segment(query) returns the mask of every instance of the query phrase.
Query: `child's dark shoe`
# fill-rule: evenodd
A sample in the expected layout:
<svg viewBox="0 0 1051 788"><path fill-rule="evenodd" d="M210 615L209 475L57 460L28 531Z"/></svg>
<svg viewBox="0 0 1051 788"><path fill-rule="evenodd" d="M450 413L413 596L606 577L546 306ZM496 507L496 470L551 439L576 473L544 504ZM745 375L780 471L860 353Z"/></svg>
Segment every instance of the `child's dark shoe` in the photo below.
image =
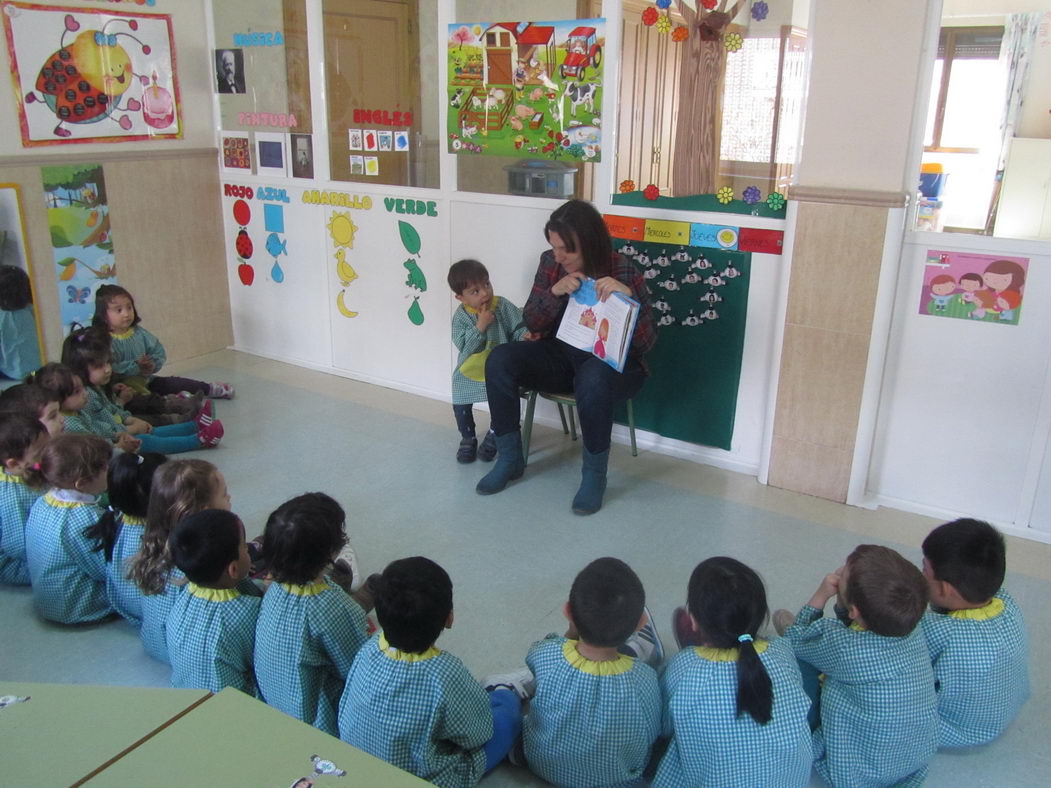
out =
<svg viewBox="0 0 1051 788"><path fill-rule="evenodd" d="M485 462L489 462L493 460L497 453L496 437L493 431L489 430L486 434L482 442L478 448L478 458Z"/></svg>
<svg viewBox="0 0 1051 788"><path fill-rule="evenodd" d="M474 462L478 452L478 446L476 438L463 438L460 443L456 456L457 461L464 464Z"/></svg>

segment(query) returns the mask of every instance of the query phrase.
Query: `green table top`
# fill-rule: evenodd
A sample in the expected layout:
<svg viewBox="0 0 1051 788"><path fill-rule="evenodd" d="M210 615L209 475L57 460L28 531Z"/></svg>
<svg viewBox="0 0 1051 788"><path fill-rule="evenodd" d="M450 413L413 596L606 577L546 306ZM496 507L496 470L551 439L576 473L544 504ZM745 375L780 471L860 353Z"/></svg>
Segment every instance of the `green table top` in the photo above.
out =
<svg viewBox="0 0 1051 788"><path fill-rule="evenodd" d="M225 788L290 788L301 778L309 779L296 788L372 786L418 788L429 784L236 690L227 689L204 702L85 783L92 788L115 786L139 788L218 786ZM345 771L347 776L317 772L326 765L315 763L314 757L331 762L334 769Z"/></svg>
<svg viewBox="0 0 1051 788"><path fill-rule="evenodd" d="M3 785L73 785L121 754L209 695L208 691L168 689L0 682L0 691L4 704L0 709L0 749L3 753L0 772Z"/></svg>

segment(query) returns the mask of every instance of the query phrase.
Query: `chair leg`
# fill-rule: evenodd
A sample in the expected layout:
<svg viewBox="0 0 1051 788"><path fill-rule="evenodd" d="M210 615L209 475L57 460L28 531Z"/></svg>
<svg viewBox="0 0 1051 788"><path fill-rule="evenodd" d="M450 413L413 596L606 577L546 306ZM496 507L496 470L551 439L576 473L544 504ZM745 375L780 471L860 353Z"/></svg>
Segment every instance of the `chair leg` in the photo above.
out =
<svg viewBox="0 0 1051 788"><path fill-rule="evenodd" d="M575 418L574 411L575 409L573 405L567 405L569 413L569 418L571 435L573 441L577 441L577 434Z"/></svg>
<svg viewBox="0 0 1051 788"><path fill-rule="evenodd" d="M557 403L558 410L562 425L564 434L569 434L569 426L568 428L566 417L562 403Z"/></svg>
<svg viewBox="0 0 1051 788"><path fill-rule="evenodd" d="M534 413L537 394L536 390L527 393L527 402L526 411L522 427L522 449L524 462L528 465L529 452Z"/></svg>
<svg viewBox="0 0 1051 788"><path fill-rule="evenodd" d="M629 432L632 452L632 456L638 457L638 453L636 441L635 424L632 399L627 399L627 408Z"/></svg>

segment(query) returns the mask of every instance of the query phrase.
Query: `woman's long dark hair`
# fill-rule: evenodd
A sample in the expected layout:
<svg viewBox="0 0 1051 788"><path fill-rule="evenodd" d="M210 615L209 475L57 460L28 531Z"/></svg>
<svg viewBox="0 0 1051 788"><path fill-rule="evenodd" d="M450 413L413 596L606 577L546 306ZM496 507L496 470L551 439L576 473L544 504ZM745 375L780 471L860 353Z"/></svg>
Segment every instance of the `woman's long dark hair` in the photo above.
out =
<svg viewBox="0 0 1051 788"><path fill-rule="evenodd" d="M16 311L24 308L32 303L32 294L30 281L28 276L24 270L16 266L0 265L0 309L7 311Z"/></svg>
<svg viewBox="0 0 1051 788"><path fill-rule="evenodd" d="M583 272L593 278L608 271L612 258L612 243L607 226L600 213L588 202L581 200L570 200L554 210L544 228L545 238L549 240L552 232L559 235L569 252L581 252L584 264Z"/></svg>
<svg viewBox="0 0 1051 788"><path fill-rule="evenodd" d="M758 724L766 724L772 717L773 694L772 683L751 639L740 641L742 634L754 639L768 612L765 591L762 581L752 569L735 559L727 557L713 557L699 564L691 575L688 587L688 608L698 625L702 642L716 648L738 648L736 712L738 717L747 712Z"/></svg>

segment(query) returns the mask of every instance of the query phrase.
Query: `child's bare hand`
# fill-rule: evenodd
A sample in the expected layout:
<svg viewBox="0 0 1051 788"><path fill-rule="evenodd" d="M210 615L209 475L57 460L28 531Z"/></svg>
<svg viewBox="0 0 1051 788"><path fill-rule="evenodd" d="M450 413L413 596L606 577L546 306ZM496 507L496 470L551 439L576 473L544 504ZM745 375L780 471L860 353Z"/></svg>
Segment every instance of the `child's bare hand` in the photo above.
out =
<svg viewBox="0 0 1051 788"><path fill-rule="evenodd" d="M118 434L116 439L115 444L121 450L129 453L133 453L137 451L141 445L141 440L134 438L129 432L123 432Z"/></svg>
<svg viewBox="0 0 1051 788"><path fill-rule="evenodd" d="M491 309L487 306L479 310L476 320L476 327L479 332L484 332L491 326L495 319L495 316Z"/></svg>
<svg viewBox="0 0 1051 788"><path fill-rule="evenodd" d="M841 567L834 572L826 575L821 582L818 588L814 593L809 604L818 609L823 609L828 600L839 592L843 567Z"/></svg>
<svg viewBox="0 0 1051 788"><path fill-rule="evenodd" d="M152 432L153 426L143 420L135 417L130 417L125 421L124 425L129 434L133 435Z"/></svg>
<svg viewBox="0 0 1051 788"><path fill-rule="evenodd" d="M155 371L156 367L152 359L147 355L145 354L139 358L137 362L141 372L146 375L152 374Z"/></svg>
<svg viewBox="0 0 1051 788"><path fill-rule="evenodd" d="M120 404L125 405L135 396L135 391L125 384L121 383L116 383L113 388L114 397Z"/></svg>
<svg viewBox="0 0 1051 788"><path fill-rule="evenodd" d="M521 337L521 341L536 341L542 338L540 332L526 331Z"/></svg>

